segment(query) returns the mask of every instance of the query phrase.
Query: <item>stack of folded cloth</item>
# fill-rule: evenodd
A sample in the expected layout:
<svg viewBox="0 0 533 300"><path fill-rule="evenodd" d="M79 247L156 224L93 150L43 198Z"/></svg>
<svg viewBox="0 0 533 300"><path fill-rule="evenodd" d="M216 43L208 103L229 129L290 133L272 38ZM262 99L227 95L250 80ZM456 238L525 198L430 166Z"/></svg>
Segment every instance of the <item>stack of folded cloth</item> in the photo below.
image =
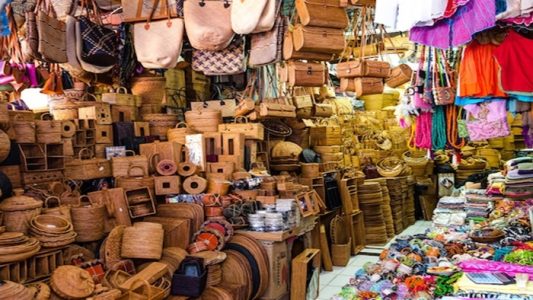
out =
<svg viewBox="0 0 533 300"><path fill-rule="evenodd" d="M499 172L495 173L489 174L487 179L488 183L487 194L492 195L503 195L504 191L505 183L505 176L502 172Z"/></svg>
<svg viewBox="0 0 533 300"><path fill-rule="evenodd" d="M466 189L465 192L466 201L465 205L467 216L467 218L474 218L479 217L486 218L493 209L495 200L502 199L502 197L494 197L486 195L486 191L482 189Z"/></svg>
<svg viewBox="0 0 533 300"><path fill-rule="evenodd" d="M433 225L437 227L440 226L461 226L465 224L466 215L465 210L465 206L466 198L462 197L442 197L439 201L437 207L434 211L433 218Z"/></svg>
<svg viewBox="0 0 533 300"><path fill-rule="evenodd" d="M530 198L533 194L533 157L523 157L517 158L508 161L505 166L505 191L504 195L509 198L517 199L515 200Z"/></svg>

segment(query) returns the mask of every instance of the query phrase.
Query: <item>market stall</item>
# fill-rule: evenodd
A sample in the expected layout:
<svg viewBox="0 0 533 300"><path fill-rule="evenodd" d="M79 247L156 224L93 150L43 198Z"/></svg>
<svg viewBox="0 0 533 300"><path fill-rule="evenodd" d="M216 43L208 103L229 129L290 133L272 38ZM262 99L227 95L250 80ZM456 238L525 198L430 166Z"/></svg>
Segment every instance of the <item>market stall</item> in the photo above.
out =
<svg viewBox="0 0 533 300"><path fill-rule="evenodd" d="M391 3L387 1L339 0L207 0L10 0L0 2L0 278L0 297L28 299L320 299L320 275L340 267L350 268L351 258L370 249L384 249L377 264L370 263L358 271L339 296L345 299L425 299L481 293L488 298L501 291L479 275L479 271L501 271L512 282L504 292L509 295L532 295L522 279L530 273L530 202L532 197L530 149L533 141L530 73L529 28L533 4L528 1L441 0ZM433 228L424 235L405 237L401 232L422 219L433 221Z"/></svg>

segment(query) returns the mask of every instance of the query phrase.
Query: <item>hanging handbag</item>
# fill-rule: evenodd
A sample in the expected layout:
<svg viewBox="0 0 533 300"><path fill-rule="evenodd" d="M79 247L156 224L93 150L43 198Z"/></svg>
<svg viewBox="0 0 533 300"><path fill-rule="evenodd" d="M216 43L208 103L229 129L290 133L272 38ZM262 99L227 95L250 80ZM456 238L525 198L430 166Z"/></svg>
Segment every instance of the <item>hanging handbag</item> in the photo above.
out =
<svg viewBox="0 0 533 300"><path fill-rule="evenodd" d="M438 50L434 49L433 78L433 89L434 101L435 105L448 105L454 103L456 93L454 84L450 77L448 70L448 63L443 51L442 49L439 56Z"/></svg>
<svg viewBox="0 0 533 300"><path fill-rule="evenodd" d="M178 17L177 10L176 1L172 0L121 0L122 12L122 16L125 22L144 22L149 19L154 20L166 19L169 15L172 18ZM109 2L111 0L95 0L97 4L101 7L101 2L105 1ZM117 0L113 0L114 3Z"/></svg>
<svg viewBox="0 0 533 300"><path fill-rule="evenodd" d="M230 75L242 73L246 71L245 38L238 36L227 48L218 51L198 50L193 50L192 67L194 71L197 71L209 76L220 75Z"/></svg>
<svg viewBox="0 0 533 300"><path fill-rule="evenodd" d="M200 50L213 51L221 50L227 47L233 39L234 33L231 27L231 5L229 0L213 0L209 1L203 0L185 0L184 5L184 19L186 32L189 40L193 48Z"/></svg>
<svg viewBox="0 0 533 300"><path fill-rule="evenodd" d="M252 33L256 33L267 32L271 30L275 25L276 20L279 15L279 9L281 5L282 1L280 0L267 0L267 4L266 4L258 23Z"/></svg>
<svg viewBox="0 0 533 300"><path fill-rule="evenodd" d="M249 60L249 66L259 66L278 62L282 60L283 37L287 20L285 17L279 16L276 20L274 27L269 31L262 33L252 34L251 39L251 46ZM276 0L269 0L272 1Z"/></svg>
<svg viewBox="0 0 533 300"><path fill-rule="evenodd" d="M304 26L325 27L329 28L344 29L348 26L348 17L345 9L341 7L339 0L296 0L296 9L300 20Z"/></svg>
<svg viewBox="0 0 533 300"><path fill-rule="evenodd" d="M506 105L506 101L493 101L491 102L486 102L475 106L475 112L469 111L467 113L466 125L468 130L470 141L480 141L500 137L505 137L511 135L507 118Z"/></svg>
<svg viewBox="0 0 533 300"><path fill-rule="evenodd" d="M67 62L66 45L66 24L63 22L57 19L52 7L50 3L44 2L47 7L47 11L39 10L37 14L37 20L36 20L38 36L38 52L43 60L53 63L63 63Z"/></svg>
<svg viewBox="0 0 533 300"><path fill-rule="evenodd" d="M269 0L241 0L232 2L231 9L231 23L233 31L238 34L248 34L252 32L257 26L268 1Z"/></svg>
<svg viewBox="0 0 533 300"><path fill-rule="evenodd" d="M466 123L466 121L463 116L463 107L460 107L457 118L457 125L458 137L462 138L466 138L469 136L468 129Z"/></svg>
<svg viewBox="0 0 533 300"><path fill-rule="evenodd" d="M362 59L357 59L357 60L339 63L336 67L337 72L337 76L341 78L362 77L374 77L385 78L389 76L390 70L390 65L388 62L368 60Z"/></svg>
<svg viewBox="0 0 533 300"><path fill-rule="evenodd" d="M379 94L383 93L384 87L383 80L382 78L364 77L359 77L355 78L341 78L340 85L340 90L344 92L348 91L355 92L358 97L360 96L372 94Z"/></svg>
<svg viewBox="0 0 533 300"><path fill-rule="evenodd" d="M293 103L297 109L310 108L312 108L314 104L314 100L309 92L304 88L294 88L293 93Z"/></svg>
<svg viewBox="0 0 533 300"><path fill-rule="evenodd" d="M321 63L308 63L297 61L290 61L288 64L288 69L289 85L292 86L315 87L319 87L323 85L327 82L327 76L328 76L326 67Z"/></svg>
<svg viewBox="0 0 533 300"><path fill-rule="evenodd" d="M254 93L254 88L256 76L255 72L250 79L246 88L242 95L242 97L238 102L235 112L235 116L238 117L245 116L249 113L255 110L256 105L253 97Z"/></svg>
<svg viewBox="0 0 533 300"><path fill-rule="evenodd" d="M214 100L199 102L191 102L191 110L205 109L216 110L220 110L222 117L235 117L236 105L236 99L222 99L220 100Z"/></svg>
<svg viewBox="0 0 533 300"><path fill-rule="evenodd" d="M87 16L80 16L78 20L82 41L82 45L81 60L87 63L101 67L114 66L117 60L117 54L116 35L114 31L105 27L100 24L93 23Z"/></svg>
<svg viewBox="0 0 533 300"><path fill-rule="evenodd" d="M341 54L345 48L345 44L344 31L341 29L322 27L309 27L298 24L294 27L292 34L294 48L296 51L334 54Z"/></svg>
<svg viewBox="0 0 533 300"><path fill-rule="evenodd" d="M77 46L76 39L77 41L76 29L77 19L69 15L65 18L66 30L66 40L69 41L66 45L67 62L62 64L61 63L61 67L70 73L74 77L82 78L86 73L83 69L78 59L77 54Z"/></svg>
<svg viewBox="0 0 533 300"><path fill-rule="evenodd" d="M167 5L163 12L167 16L167 20L153 21L151 17L144 23L137 23L133 25L133 36L135 51L137 59L144 67L157 69L162 68L172 69L176 66L181 53L184 33L184 26L183 19L177 18L171 18L169 13L172 9ZM138 15L142 14L140 9L137 12Z"/></svg>
<svg viewBox="0 0 533 300"><path fill-rule="evenodd" d="M394 88L395 88L406 83L410 81L413 72L410 66L406 64L400 64L400 65L391 69L389 77L386 78L385 82L389 87Z"/></svg>
<svg viewBox="0 0 533 300"><path fill-rule="evenodd" d="M296 51L294 47L293 33L289 30L286 31L283 42L283 56L284 60L290 60L301 59L315 61L329 61L333 58L333 54L324 53L308 52L300 51Z"/></svg>

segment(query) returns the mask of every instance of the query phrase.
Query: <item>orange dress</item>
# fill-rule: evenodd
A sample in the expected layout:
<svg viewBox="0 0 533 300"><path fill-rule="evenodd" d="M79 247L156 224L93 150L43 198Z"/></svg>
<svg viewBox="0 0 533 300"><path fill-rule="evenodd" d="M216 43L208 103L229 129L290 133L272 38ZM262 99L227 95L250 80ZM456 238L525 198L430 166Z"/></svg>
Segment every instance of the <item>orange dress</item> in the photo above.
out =
<svg viewBox="0 0 533 300"><path fill-rule="evenodd" d="M489 43L483 45L474 40L464 49L462 61L460 65L459 76L459 96L464 97L506 97L506 94L500 87L498 76L498 66L494 55L494 51L498 46Z"/></svg>

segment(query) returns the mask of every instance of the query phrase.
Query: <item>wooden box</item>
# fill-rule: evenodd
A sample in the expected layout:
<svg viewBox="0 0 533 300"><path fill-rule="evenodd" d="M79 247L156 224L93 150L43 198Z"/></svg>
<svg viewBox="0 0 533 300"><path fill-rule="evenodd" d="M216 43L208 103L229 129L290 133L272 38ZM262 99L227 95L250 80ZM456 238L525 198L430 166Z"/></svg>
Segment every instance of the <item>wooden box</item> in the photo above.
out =
<svg viewBox="0 0 533 300"><path fill-rule="evenodd" d="M137 107L133 106L117 105L112 105L111 108L111 114L113 122L131 122L136 120L137 118Z"/></svg>
<svg viewBox="0 0 533 300"><path fill-rule="evenodd" d="M291 299L309 299L307 295L311 294L310 300L318 298L319 290L319 275L321 271L320 249L305 249L304 251L292 260L291 288L290 289Z"/></svg>
<svg viewBox="0 0 533 300"><path fill-rule="evenodd" d="M342 140L341 129L339 126L330 126L326 127L322 126L323 127L311 127L310 132L311 142L313 146L322 146L339 145L343 144Z"/></svg>
<svg viewBox="0 0 533 300"><path fill-rule="evenodd" d="M141 137L150 136L150 133L149 122L134 122L134 133L136 137Z"/></svg>
<svg viewBox="0 0 533 300"><path fill-rule="evenodd" d="M189 244L190 230L190 219L182 218L158 217L146 217L143 221L162 224L164 231L164 247L178 247L186 250Z"/></svg>
<svg viewBox="0 0 533 300"><path fill-rule="evenodd" d="M95 140L96 144L112 144L113 142L113 130L111 125L96 125Z"/></svg>
<svg viewBox="0 0 533 300"><path fill-rule="evenodd" d="M179 194L180 192L180 177L178 176L156 176L158 177L154 177L155 189L155 194L159 196L160 195L164 195Z"/></svg>
<svg viewBox="0 0 533 300"><path fill-rule="evenodd" d="M79 119L86 120L95 120L96 124L109 125L113 123L113 118L112 120L110 105L105 103L100 103L97 105L91 106L78 108L78 113Z"/></svg>
<svg viewBox="0 0 533 300"><path fill-rule="evenodd" d="M29 185L39 183L43 183L55 181L62 181L64 177L62 172L61 170L57 170L55 171L45 171L27 172L23 172L22 175L23 184L25 185Z"/></svg>

